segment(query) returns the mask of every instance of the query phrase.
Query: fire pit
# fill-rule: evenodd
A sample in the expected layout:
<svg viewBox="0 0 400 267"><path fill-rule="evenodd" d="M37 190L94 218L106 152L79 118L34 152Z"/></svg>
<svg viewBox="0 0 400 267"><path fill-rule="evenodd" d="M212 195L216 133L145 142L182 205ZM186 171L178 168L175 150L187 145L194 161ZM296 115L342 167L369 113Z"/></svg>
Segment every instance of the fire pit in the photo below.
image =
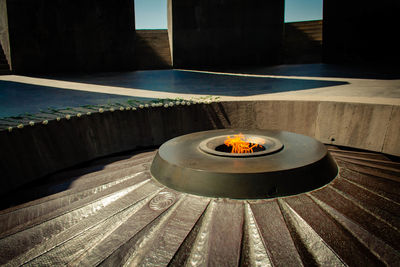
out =
<svg viewBox="0 0 400 267"><path fill-rule="evenodd" d="M152 163L151 170L153 177L163 184L178 191L204 196L249 199L267 198L291 195L313 190L327 184L335 178L338 172L338 168L323 144L312 138L302 135L283 131L261 130L239 130L226 129L193 133L177 137L163 144L160 148Z"/></svg>
<svg viewBox="0 0 400 267"><path fill-rule="evenodd" d="M283 144L277 139L265 136L252 134L247 136L240 133L231 138L228 134L228 136L224 135L216 136L209 138L203 141L199 144L199 148L203 151L212 155L228 157L251 157L264 155L273 153L278 151L283 148Z"/></svg>

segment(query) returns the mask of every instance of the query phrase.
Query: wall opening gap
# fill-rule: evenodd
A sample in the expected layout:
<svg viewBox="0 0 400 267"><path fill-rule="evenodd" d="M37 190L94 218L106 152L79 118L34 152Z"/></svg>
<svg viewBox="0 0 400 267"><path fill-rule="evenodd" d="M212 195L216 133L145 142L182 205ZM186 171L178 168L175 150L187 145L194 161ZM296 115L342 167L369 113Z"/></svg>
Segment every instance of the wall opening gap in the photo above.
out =
<svg viewBox="0 0 400 267"><path fill-rule="evenodd" d="M167 0L134 0L135 6L135 20L136 30L161 30L159 29L166 30L167 28Z"/></svg>

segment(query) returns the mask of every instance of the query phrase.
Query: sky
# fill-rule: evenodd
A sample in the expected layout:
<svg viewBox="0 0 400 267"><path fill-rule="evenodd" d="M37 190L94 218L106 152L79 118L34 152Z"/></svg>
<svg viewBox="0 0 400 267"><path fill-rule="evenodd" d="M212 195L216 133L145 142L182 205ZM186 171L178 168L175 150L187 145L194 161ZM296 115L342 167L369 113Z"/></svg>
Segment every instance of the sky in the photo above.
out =
<svg viewBox="0 0 400 267"><path fill-rule="evenodd" d="M167 29L167 0L135 0L135 9L136 29ZM285 0L285 22L290 22L322 19L322 4L323 0Z"/></svg>

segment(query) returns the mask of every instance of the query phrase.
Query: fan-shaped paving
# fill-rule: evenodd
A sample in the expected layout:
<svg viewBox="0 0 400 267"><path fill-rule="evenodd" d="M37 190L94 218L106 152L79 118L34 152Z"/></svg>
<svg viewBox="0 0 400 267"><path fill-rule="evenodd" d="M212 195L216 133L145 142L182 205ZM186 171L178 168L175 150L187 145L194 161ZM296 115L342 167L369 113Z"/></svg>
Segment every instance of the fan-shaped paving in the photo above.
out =
<svg viewBox="0 0 400 267"><path fill-rule="evenodd" d="M337 266L400 265L400 164L392 161L380 154L342 150L334 147L328 147L340 167L339 176L327 186L311 192L289 197L252 201L208 198L182 193L166 188L151 178L149 168L156 151L135 152L130 155L110 157L94 162L89 165L55 174L42 183L20 191L20 195L37 199L0 211L0 263L5 265L54 266L58 265L85 266L101 265L108 266L126 265L134 266L280 266L321 265Z"/></svg>

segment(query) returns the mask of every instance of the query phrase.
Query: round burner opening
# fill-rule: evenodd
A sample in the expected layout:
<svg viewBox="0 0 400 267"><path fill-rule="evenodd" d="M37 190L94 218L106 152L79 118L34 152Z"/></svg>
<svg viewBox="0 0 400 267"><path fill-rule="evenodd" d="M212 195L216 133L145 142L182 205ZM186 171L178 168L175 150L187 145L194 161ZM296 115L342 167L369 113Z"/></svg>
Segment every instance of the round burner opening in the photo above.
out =
<svg viewBox="0 0 400 267"><path fill-rule="evenodd" d="M215 148L216 151L221 152L228 153L232 153L233 147L229 146L225 145L227 144L223 144L218 146ZM262 145L258 145L252 149L252 152L243 152L246 153L254 153L264 151L267 149Z"/></svg>
<svg viewBox="0 0 400 267"><path fill-rule="evenodd" d="M211 155L217 156L228 157L253 157L262 156L278 152L284 148L284 144L277 139L272 137L254 134L236 134L232 135L221 135L209 138L207 138L201 142L198 147L201 151ZM235 145L226 140L234 140L232 139L240 140L242 143L235 147ZM242 150L240 154L238 150Z"/></svg>

